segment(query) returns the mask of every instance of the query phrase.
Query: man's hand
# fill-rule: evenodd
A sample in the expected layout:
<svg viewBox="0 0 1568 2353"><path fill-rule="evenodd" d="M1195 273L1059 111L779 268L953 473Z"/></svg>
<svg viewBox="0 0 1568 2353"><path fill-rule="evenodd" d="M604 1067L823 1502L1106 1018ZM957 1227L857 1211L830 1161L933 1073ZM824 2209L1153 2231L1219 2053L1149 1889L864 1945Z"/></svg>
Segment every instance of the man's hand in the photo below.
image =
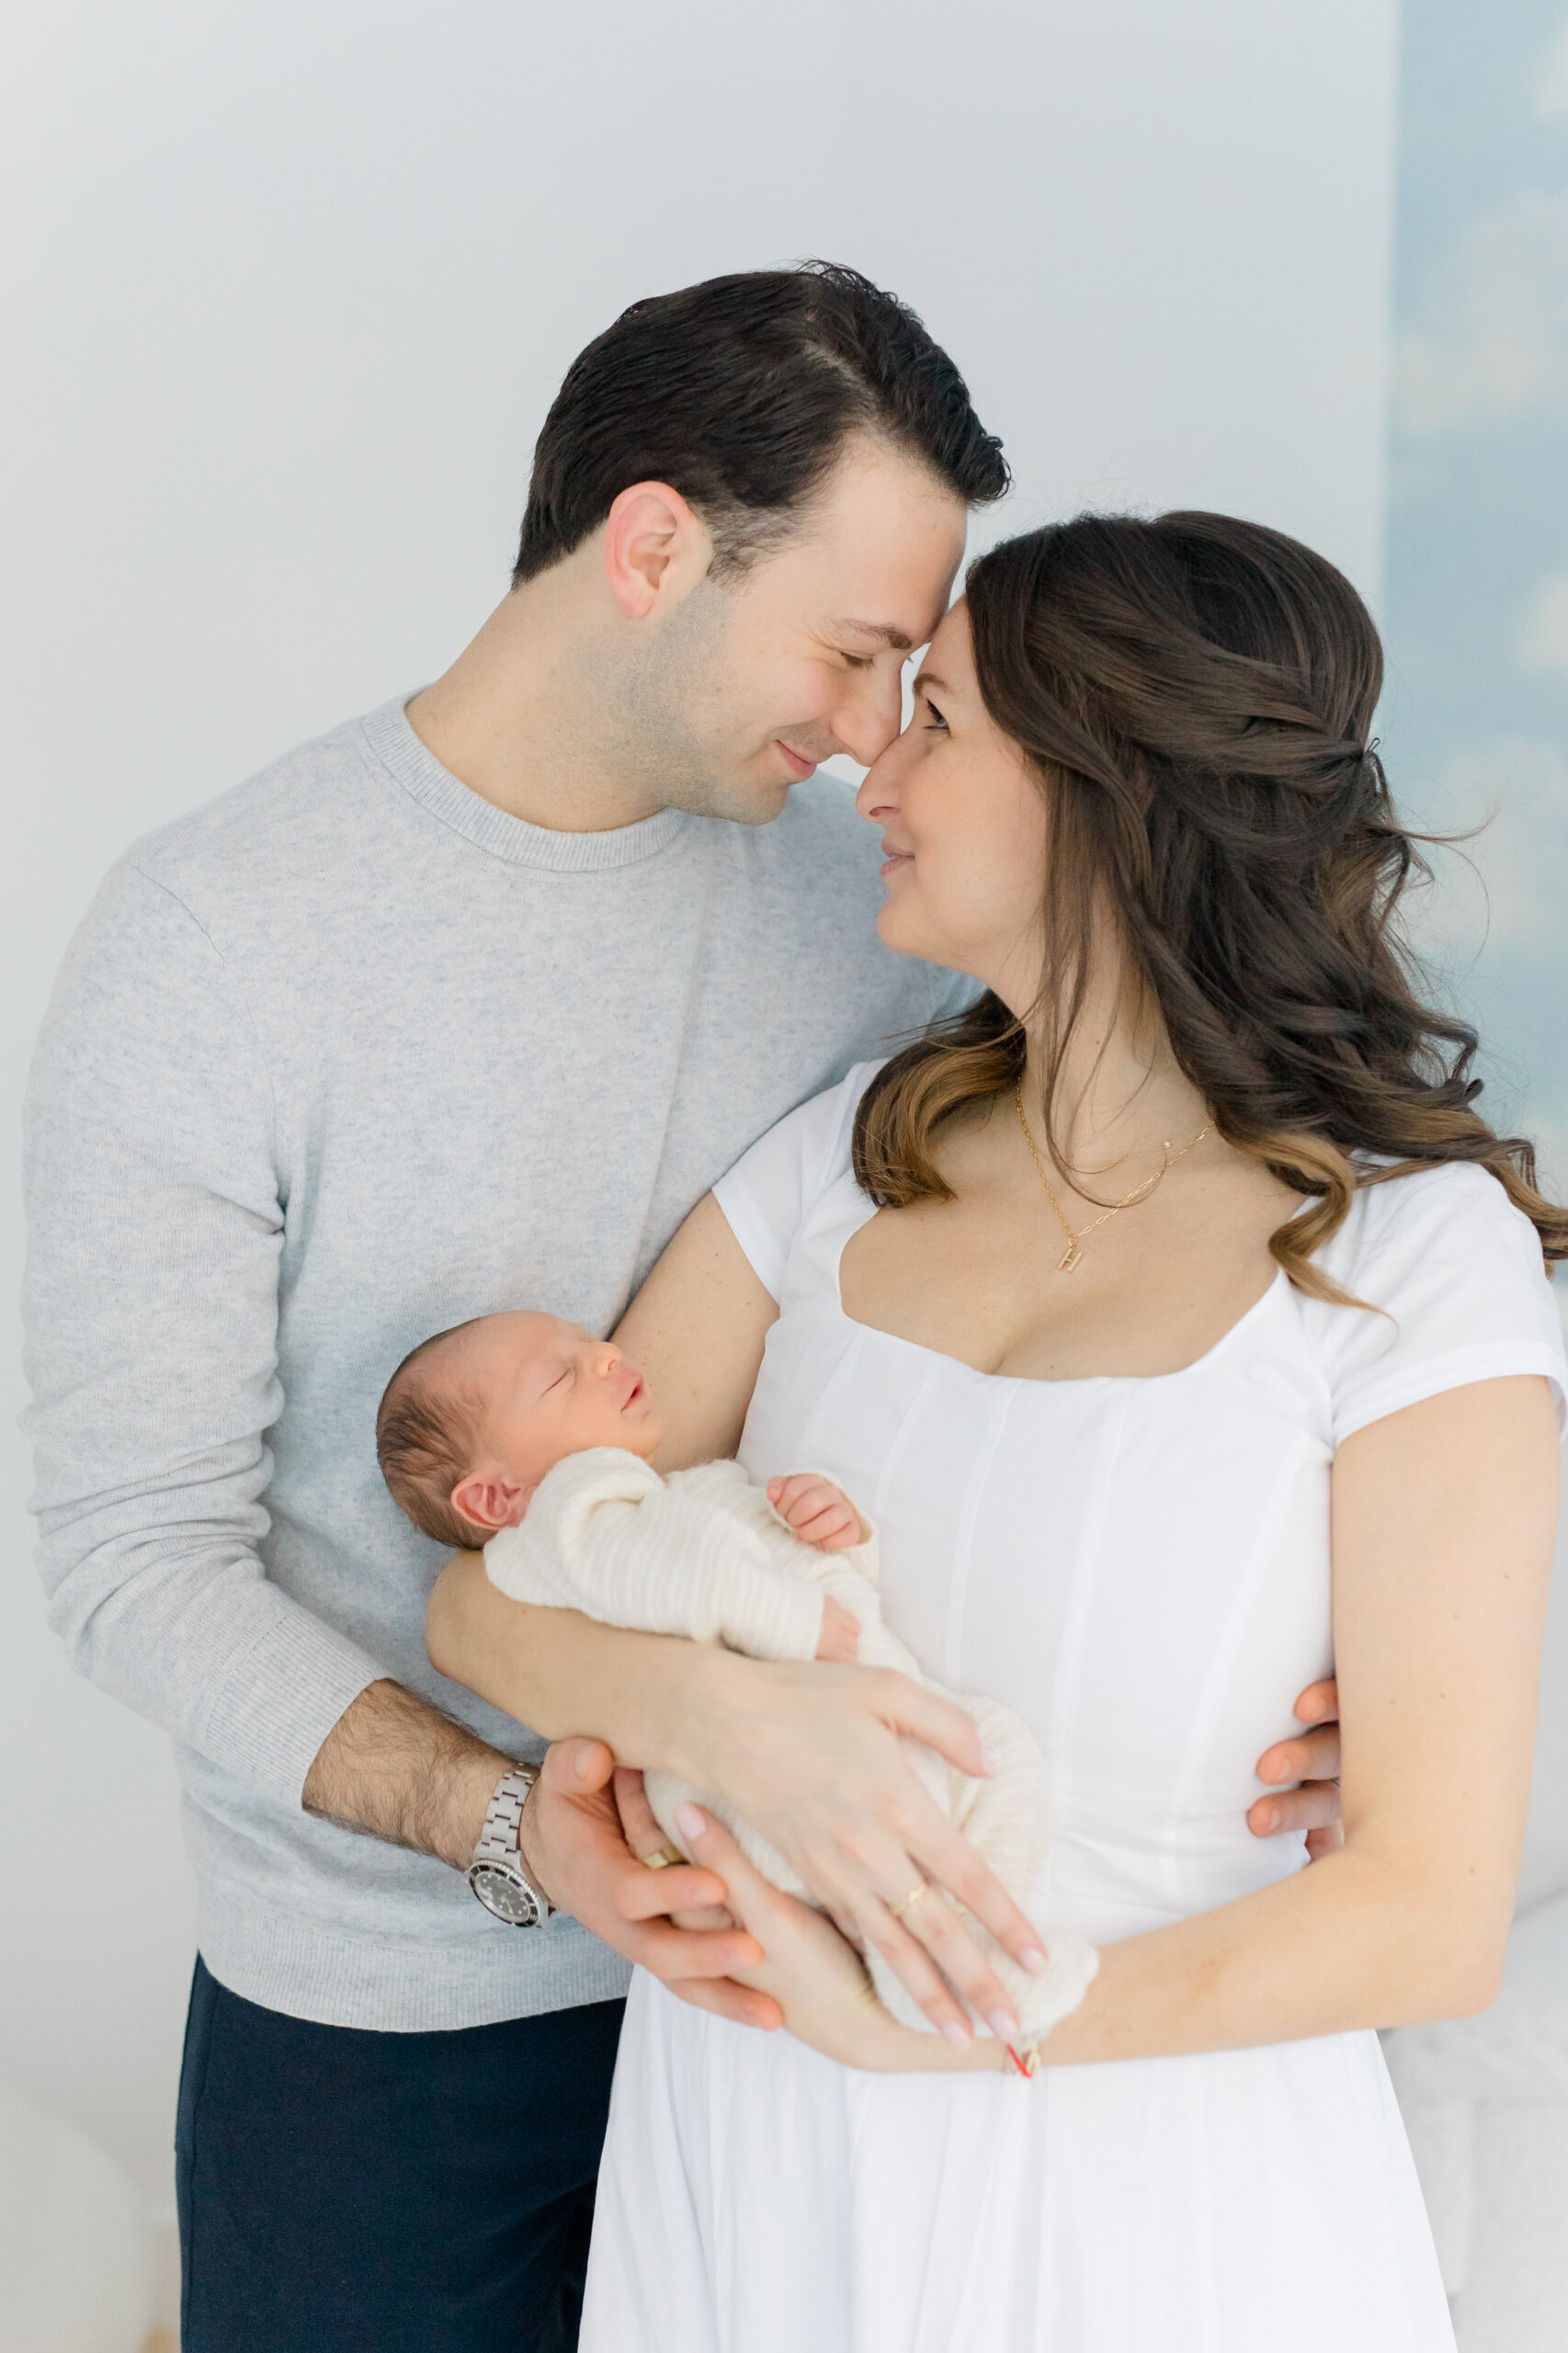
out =
<svg viewBox="0 0 1568 2353"><path fill-rule="evenodd" d="M1337 1686L1334 1677L1309 1686L1297 1699L1293 1712L1309 1730L1302 1736L1275 1745L1259 1758L1256 1770L1259 1780L1278 1793L1256 1800L1246 1814L1248 1828L1258 1837L1305 1830L1308 1855L1314 1860L1343 1847L1339 1784L1340 1755Z"/></svg>
<svg viewBox="0 0 1568 2353"><path fill-rule="evenodd" d="M766 1492L776 1511L800 1540L824 1551L847 1548L863 1540L865 1533L858 1510L840 1488L818 1473L801 1473L771 1479Z"/></svg>
<svg viewBox="0 0 1568 2353"><path fill-rule="evenodd" d="M519 1843L524 1867L551 1899L629 1960L647 1969L680 1998L743 2023L770 2029L782 2023L779 2006L767 1995L733 1983L733 1972L760 1965L763 1949L723 1911L725 1886L710 1872L685 1863L651 1870L629 1847L612 1788L614 1759L607 1745L592 1739L571 1738L552 1744L522 1818ZM642 1801L653 1838L641 1851L654 1852L665 1842L643 1797Z"/></svg>

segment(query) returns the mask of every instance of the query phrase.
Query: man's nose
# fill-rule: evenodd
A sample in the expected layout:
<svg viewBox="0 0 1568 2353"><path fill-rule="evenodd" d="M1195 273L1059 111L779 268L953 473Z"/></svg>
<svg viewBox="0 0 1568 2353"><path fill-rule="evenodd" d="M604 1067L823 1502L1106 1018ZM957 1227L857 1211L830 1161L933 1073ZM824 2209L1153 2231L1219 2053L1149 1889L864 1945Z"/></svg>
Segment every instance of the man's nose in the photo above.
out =
<svg viewBox="0 0 1568 2353"><path fill-rule="evenodd" d="M861 673L855 675L855 691L846 697L832 722L835 735L850 756L860 766L869 767L899 733L903 715L902 672L889 671L881 674Z"/></svg>

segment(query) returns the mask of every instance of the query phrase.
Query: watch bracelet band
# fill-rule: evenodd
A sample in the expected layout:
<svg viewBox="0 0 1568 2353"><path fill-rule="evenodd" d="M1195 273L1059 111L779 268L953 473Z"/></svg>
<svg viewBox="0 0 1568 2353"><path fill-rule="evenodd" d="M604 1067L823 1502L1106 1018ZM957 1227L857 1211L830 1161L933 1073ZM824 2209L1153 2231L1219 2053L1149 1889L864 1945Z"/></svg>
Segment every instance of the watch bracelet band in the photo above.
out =
<svg viewBox="0 0 1568 2353"><path fill-rule="evenodd" d="M472 1864L517 1862L519 1859L519 1834L522 1813L540 1771L540 1766L518 1760L500 1777L489 1802L480 1838L472 1854Z"/></svg>
<svg viewBox="0 0 1568 2353"><path fill-rule="evenodd" d="M535 1904L537 1924L545 1924L555 1915L556 1907L526 1870L521 1860L519 1834L523 1811L542 1769L539 1764L518 1759L500 1778L492 1795L479 1839L471 1860L468 1876L474 1893L481 1894L476 1874L486 1866L520 1881Z"/></svg>

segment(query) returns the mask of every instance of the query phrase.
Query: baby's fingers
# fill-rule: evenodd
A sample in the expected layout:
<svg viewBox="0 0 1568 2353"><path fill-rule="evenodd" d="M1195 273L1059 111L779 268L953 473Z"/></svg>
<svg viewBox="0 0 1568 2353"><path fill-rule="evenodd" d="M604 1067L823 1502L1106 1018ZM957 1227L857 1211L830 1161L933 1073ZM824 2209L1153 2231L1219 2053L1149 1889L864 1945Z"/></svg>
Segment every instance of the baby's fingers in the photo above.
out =
<svg viewBox="0 0 1568 2353"><path fill-rule="evenodd" d="M858 1517L846 1503L838 1500L808 1516L809 1506L801 1507L790 1523L795 1534L802 1540L822 1549L838 1549L853 1545L858 1539L859 1529Z"/></svg>
<svg viewBox="0 0 1568 2353"><path fill-rule="evenodd" d="M816 1474L800 1473L770 1481L767 1493L776 1509L792 1526L829 1501L836 1499L839 1492Z"/></svg>

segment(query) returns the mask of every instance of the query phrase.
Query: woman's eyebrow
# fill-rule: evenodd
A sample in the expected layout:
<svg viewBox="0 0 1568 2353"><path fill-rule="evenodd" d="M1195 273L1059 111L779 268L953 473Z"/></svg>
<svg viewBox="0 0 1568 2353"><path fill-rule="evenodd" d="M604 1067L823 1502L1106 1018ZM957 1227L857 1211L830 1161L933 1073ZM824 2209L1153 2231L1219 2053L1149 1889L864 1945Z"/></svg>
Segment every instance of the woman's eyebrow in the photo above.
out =
<svg viewBox="0 0 1568 2353"><path fill-rule="evenodd" d="M943 693L949 693L952 691L946 682L926 668L923 668L914 680L912 691L918 692L933 688Z"/></svg>

